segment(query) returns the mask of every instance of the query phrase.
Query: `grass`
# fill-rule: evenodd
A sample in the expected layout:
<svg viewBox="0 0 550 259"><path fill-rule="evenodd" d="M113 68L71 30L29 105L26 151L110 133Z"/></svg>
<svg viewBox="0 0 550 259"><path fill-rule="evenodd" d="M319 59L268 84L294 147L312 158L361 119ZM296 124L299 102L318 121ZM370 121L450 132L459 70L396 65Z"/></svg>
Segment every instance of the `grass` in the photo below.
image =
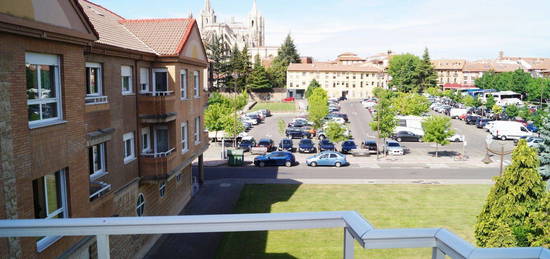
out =
<svg viewBox="0 0 550 259"><path fill-rule="evenodd" d="M248 185L243 189L234 213L266 213L355 210L368 220L376 228L417 228L444 227L470 242L474 243L473 228L477 215L480 211L490 187L489 185ZM309 230L227 233L218 251L218 258L342 258L343 229L311 229ZM431 258L431 248L409 249L364 250L356 244L356 258Z"/></svg>
<svg viewBox="0 0 550 259"><path fill-rule="evenodd" d="M257 103L252 109L252 111L256 111L262 109L268 109L273 112L292 112L296 111L296 107L294 103L292 102L287 103L283 102L275 102L269 103L265 102L267 103Z"/></svg>

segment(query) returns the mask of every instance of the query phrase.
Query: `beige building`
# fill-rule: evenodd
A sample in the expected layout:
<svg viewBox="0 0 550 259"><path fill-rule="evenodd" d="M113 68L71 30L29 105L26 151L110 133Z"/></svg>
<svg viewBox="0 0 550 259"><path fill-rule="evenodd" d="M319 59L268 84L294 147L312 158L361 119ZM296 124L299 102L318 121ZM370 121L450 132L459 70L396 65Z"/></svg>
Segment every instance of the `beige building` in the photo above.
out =
<svg viewBox="0 0 550 259"><path fill-rule="evenodd" d="M372 96L372 91L374 87L387 87L388 78L383 68L375 65L366 63L350 64L346 65L342 64L316 62L309 64L290 64L288 68L287 79L287 86L288 96L302 99L306 90L313 79L317 80L322 88L326 90L330 98L337 98L343 96L353 99L358 99Z"/></svg>
<svg viewBox="0 0 550 259"><path fill-rule="evenodd" d="M463 69L466 62L465 60L457 59L445 59L443 60L433 60L432 63L437 74L437 81L438 85L442 86L446 84L463 84Z"/></svg>

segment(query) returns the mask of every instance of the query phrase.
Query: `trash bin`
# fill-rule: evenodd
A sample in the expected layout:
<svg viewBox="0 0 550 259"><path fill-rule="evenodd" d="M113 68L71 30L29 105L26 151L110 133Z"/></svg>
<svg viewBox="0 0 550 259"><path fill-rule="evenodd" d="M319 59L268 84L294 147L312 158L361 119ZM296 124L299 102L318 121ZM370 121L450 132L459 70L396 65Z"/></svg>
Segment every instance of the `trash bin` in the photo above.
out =
<svg viewBox="0 0 550 259"><path fill-rule="evenodd" d="M244 154L243 150L227 150L228 161L228 165L231 166L242 166L244 163Z"/></svg>

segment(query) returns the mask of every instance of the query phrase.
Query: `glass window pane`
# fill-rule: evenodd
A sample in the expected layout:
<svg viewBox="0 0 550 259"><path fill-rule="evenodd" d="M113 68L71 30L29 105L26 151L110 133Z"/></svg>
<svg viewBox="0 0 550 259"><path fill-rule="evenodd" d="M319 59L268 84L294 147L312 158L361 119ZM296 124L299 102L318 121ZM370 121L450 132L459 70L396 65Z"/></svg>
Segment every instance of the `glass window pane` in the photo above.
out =
<svg viewBox="0 0 550 259"><path fill-rule="evenodd" d="M46 191L48 214L50 214L60 208L61 202L61 196L59 192L60 183L59 178L52 174L53 175L46 175L45 177Z"/></svg>
<svg viewBox="0 0 550 259"><path fill-rule="evenodd" d="M98 68L86 68L87 72L87 79L86 77L87 83L87 94L98 94L99 92L98 84L99 70Z"/></svg>
<svg viewBox="0 0 550 259"><path fill-rule="evenodd" d="M35 121L40 120L40 105L36 104L37 105L28 105L28 120L31 121Z"/></svg>
<svg viewBox="0 0 550 259"><path fill-rule="evenodd" d="M57 103L55 102L51 103L41 104L42 110L42 119L57 118L58 116L57 107Z"/></svg>
<svg viewBox="0 0 550 259"><path fill-rule="evenodd" d="M168 137L168 129L158 129L156 130L157 146L157 152L165 152L169 150Z"/></svg>
<svg viewBox="0 0 550 259"><path fill-rule="evenodd" d="M130 80L129 82L130 78L128 76L124 76L126 77L123 77L123 90L127 92L131 91L130 90Z"/></svg>
<svg viewBox="0 0 550 259"><path fill-rule="evenodd" d="M155 72L155 87L156 91L167 91L167 72Z"/></svg>
<svg viewBox="0 0 550 259"><path fill-rule="evenodd" d="M27 64L26 67L26 71L27 91L27 99L37 99L38 97L38 74L36 65Z"/></svg>
<svg viewBox="0 0 550 259"><path fill-rule="evenodd" d="M126 140L125 143L125 157L130 157L131 155L131 140Z"/></svg>
<svg viewBox="0 0 550 259"><path fill-rule="evenodd" d="M55 73L56 67L54 66L41 65L40 68L40 72L41 90L40 97L43 98L55 98L56 96L56 86L55 88L56 82Z"/></svg>

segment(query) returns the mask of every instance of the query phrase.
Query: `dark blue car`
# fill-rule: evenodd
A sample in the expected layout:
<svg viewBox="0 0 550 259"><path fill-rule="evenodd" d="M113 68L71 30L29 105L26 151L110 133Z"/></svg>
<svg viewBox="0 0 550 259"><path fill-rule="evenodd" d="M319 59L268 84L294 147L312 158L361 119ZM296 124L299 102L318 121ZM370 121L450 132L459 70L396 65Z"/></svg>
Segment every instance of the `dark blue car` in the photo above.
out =
<svg viewBox="0 0 550 259"><path fill-rule="evenodd" d="M289 152L279 151L276 152L274 152L264 155L258 156L254 159L254 163L255 165L260 167L269 166L285 166L290 167L296 164L295 158L293 154Z"/></svg>
<svg viewBox="0 0 550 259"><path fill-rule="evenodd" d="M327 139L324 139L320 141L318 145L319 146L319 150L320 152L327 151L336 151L335 146L331 141Z"/></svg>
<svg viewBox="0 0 550 259"><path fill-rule="evenodd" d="M249 152L252 147L256 146L256 143L254 139L244 139L246 140L242 140L239 144L239 146L238 148L243 150L243 152Z"/></svg>
<svg viewBox="0 0 550 259"><path fill-rule="evenodd" d="M528 124L526 127L529 131L534 132L538 132L538 127L536 126L532 123Z"/></svg>
<svg viewBox="0 0 550 259"><path fill-rule="evenodd" d="M354 141L350 140L346 141L344 141L341 146L341 153L345 153L344 154L350 153L353 149L357 149L357 146Z"/></svg>
<svg viewBox="0 0 550 259"><path fill-rule="evenodd" d="M294 149L293 143L291 139L283 139L279 142L278 149L280 151L287 151L292 152Z"/></svg>
<svg viewBox="0 0 550 259"><path fill-rule="evenodd" d="M315 153L316 151L316 149L312 140L310 139L303 139L299 141L298 151L301 153Z"/></svg>

